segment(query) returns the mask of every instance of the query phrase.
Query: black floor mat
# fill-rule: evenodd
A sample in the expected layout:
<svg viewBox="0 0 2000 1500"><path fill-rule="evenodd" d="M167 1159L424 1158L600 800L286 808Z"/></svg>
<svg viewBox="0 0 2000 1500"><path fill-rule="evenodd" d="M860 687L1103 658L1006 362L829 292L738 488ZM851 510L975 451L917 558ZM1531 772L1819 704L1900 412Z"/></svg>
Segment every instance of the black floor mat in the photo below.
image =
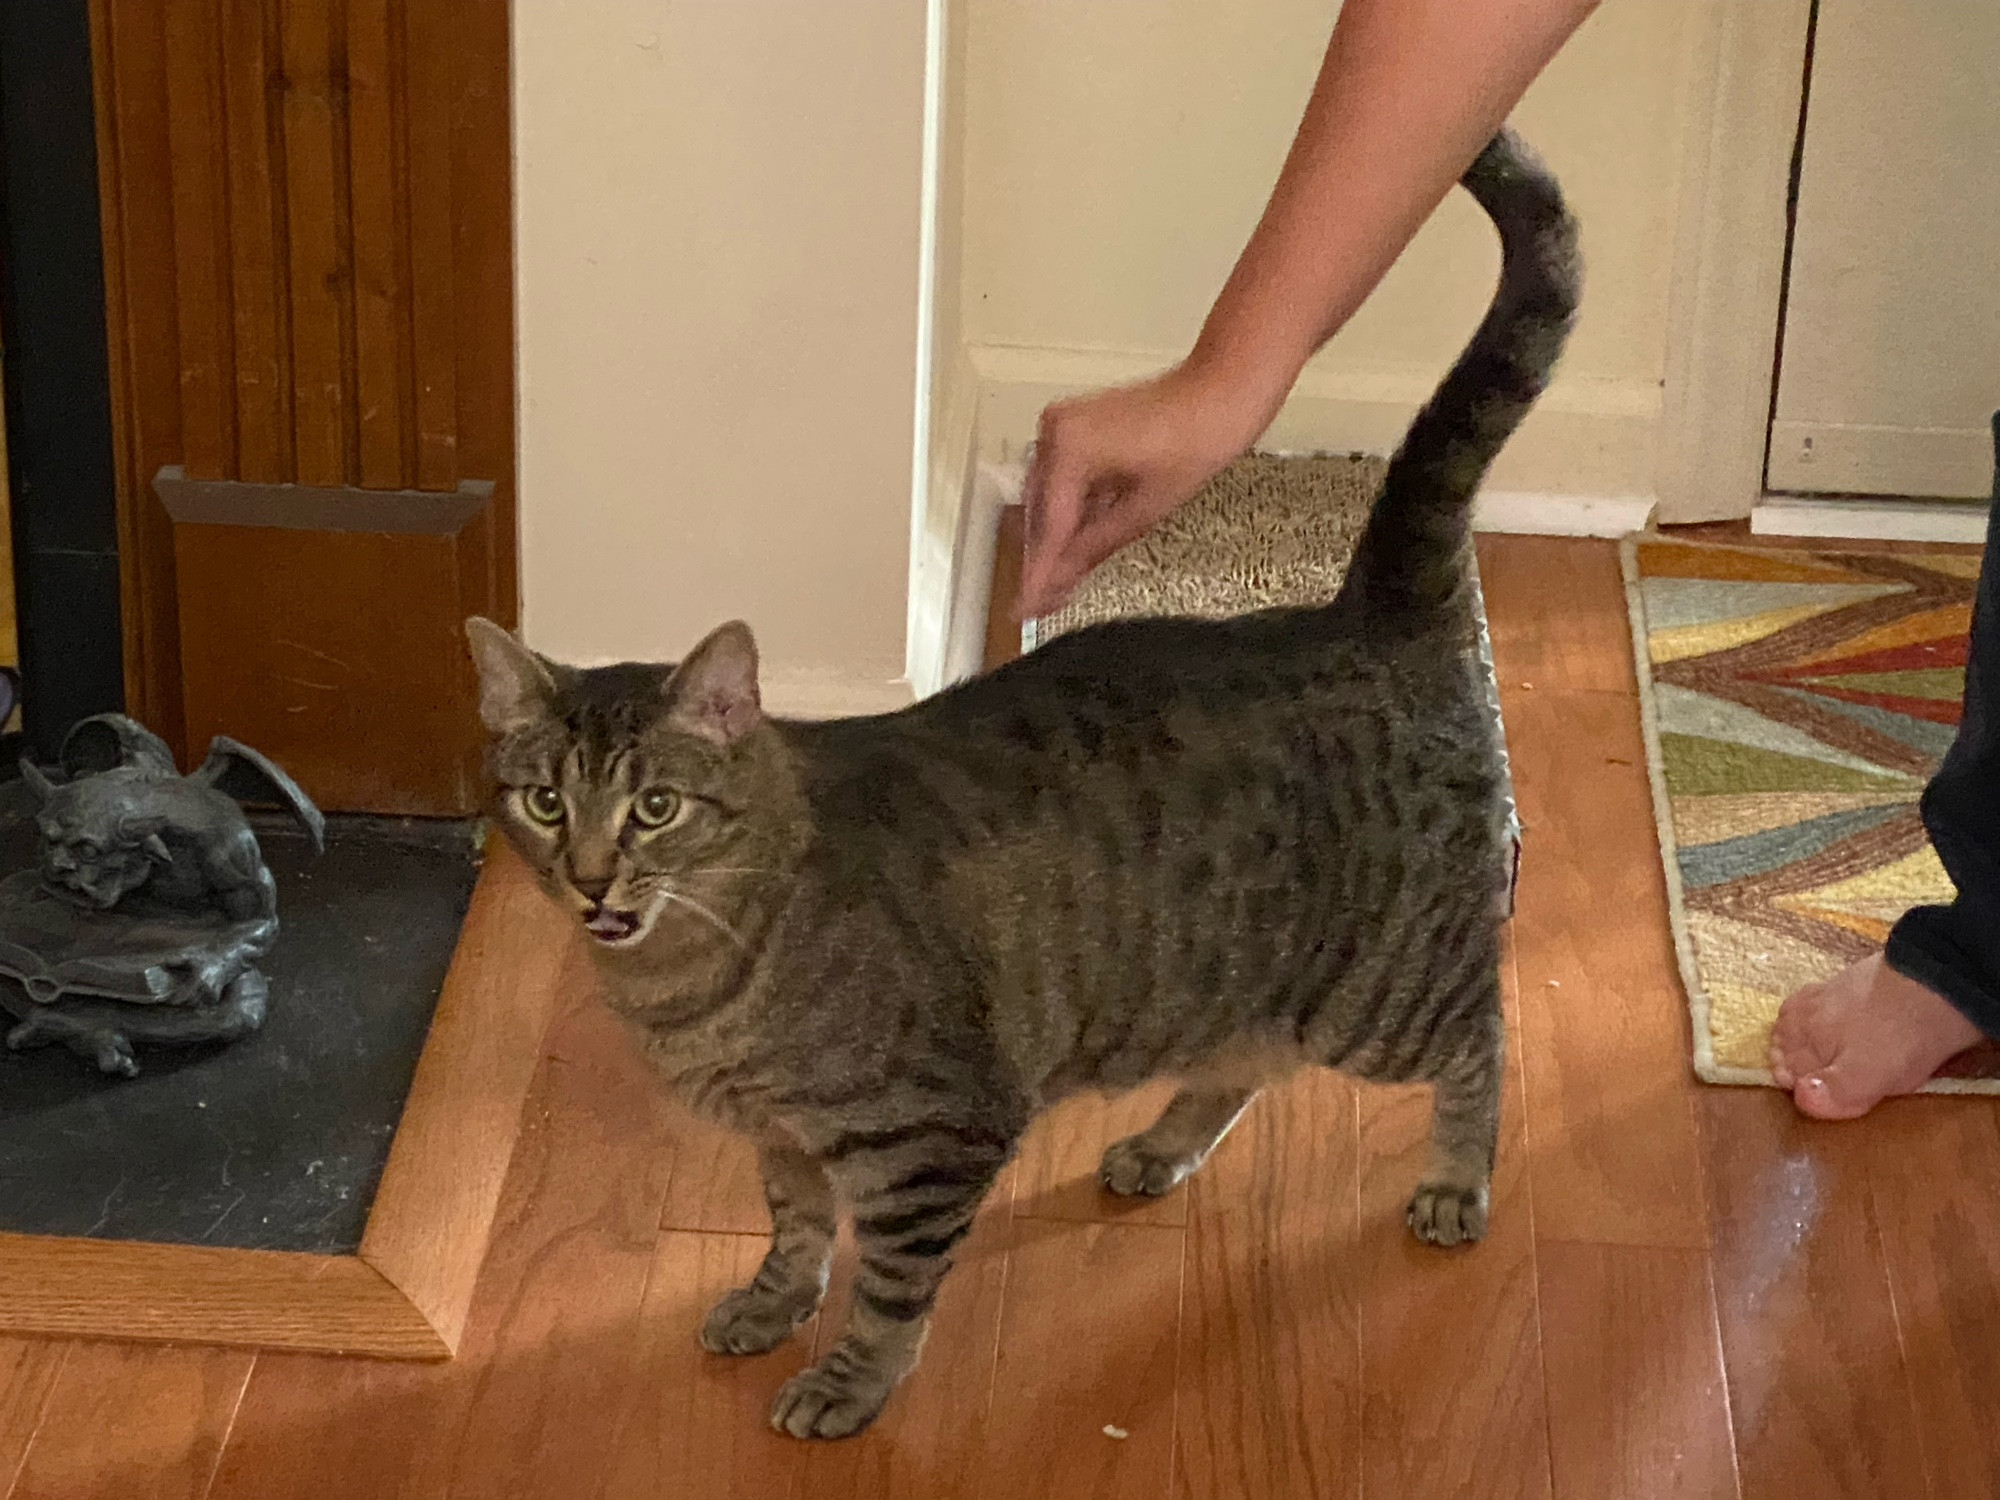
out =
<svg viewBox="0 0 2000 1500"><path fill-rule="evenodd" d="M63 1047L0 1054L0 1231L330 1253L357 1249L478 872L473 829L465 823L337 817L329 819L326 851L316 856L295 825L258 817L256 828L279 887L281 935L260 966L271 981L270 1015L260 1032L228 1047L141 1051L138 1079L106 1077ZM19 781L0 789L0 872L29 867L36 856Z"/></svg>

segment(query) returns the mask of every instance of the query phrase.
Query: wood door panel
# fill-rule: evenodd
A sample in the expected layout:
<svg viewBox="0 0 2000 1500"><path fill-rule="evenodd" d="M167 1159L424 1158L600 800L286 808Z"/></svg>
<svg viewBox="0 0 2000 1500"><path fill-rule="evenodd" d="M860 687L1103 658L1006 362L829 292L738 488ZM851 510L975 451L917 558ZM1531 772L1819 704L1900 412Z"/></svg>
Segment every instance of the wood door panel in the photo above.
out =
<svg viewBox="0 0 2000 1500"><path fill-rule="evenodd" d="M285 197L276 168L282 161L282 143L273 141L277 123L268 98L280 82L276 10L264 4L226 6L221 51L225 94L224 147L228 169L231 345L234 361L237 438L235 477L251 482L278 483L294 473L288 278L285 272Z"/></svg>
<svg viewBox="0 0 2000 1500"><path fill-rule="evenodd" d="M491 507L491 485L470 482L450 493L253 485L188 479L170 468L155 482L174 524L187 736L196 754L217 734L250 743L276 759L322 804L379 814L421 814L475 805L480 747L476 716L465 707L475 689L460 627L484 590L476 533Z"/></svg>
<svg viewBox="0 0 2000 1500"><path fill-rule="evenodd" d="M414 361L415 488L448 490L458 481L456 289L452 201L454 96L450 5L423 5L408 14L406 37L406 123L410 144L407 161L410 303ZM502 282L480 309L491 319L505 313L499 324L512 370L511 256L502 266ZM504 178L497 184L501 211L511 224L510 184ZM467 223L488 223L494 210L490 204L467 213ZM478 387L482 399L497 393L489 381ZM504 426L511 464L511 413ZM497 19L504 43L507 18L503 10ZM497 395L512 403L512 382ZM489 423L474 421L475 436L488 430ZM498 106L504 122L506 105L503 97Z"/></svg>
<svg viewBox="0 0 2000 1500"><path fill-rule="evenodd" d="M507 0L92 0L107 287L118 447L128 708L189 756L220 728L279 756L330 809L446 814L469 811L476 798L468 759L475 704L457 619L476 611L512 624L517 601L513 475L511 166ZM250 513L234 529L176 524L152 490L163 469L193 480L241 484L240 506L296 487L409 494L485 486L491 497L450 537L424 534L420 517L367 539L338 527L309 543L291 522ZM336 708L303 699L276 661L257 665L282 606L286 638L313 658L349 661L356 700Z"/></svg>
<svg viewBox="0 0 2000 1500"><path fill-rule="evenodd" d="M415 448L410 438L417 397L411 375L409 190L402 80L402 35L391 0L347 0L348 188L354 225L354 364L361 484L374 489L395 489L415 482Z"/></svg>
<svg viewBox="0 0 2000 1500"><path fill-rule="evenodd" d="M166 109L172 197L172 240L180 355L181 427L185 463L192 473L218 477L233 472L236 443L234 360L227 211L227 155L210 148L224 134L221 57L216 45L215 0L168 0L163 35L166 51Z"/></svg>
<svg viewBox="0 0 2000 1500"><path fill-rule="evenodd" d="M179 638L170 523L147 483L157 467L183 458L179 338L174 259L159 237L173 226L173 174L168 130L164 7L95 0L91 7L100 209L118 506L118 540L126 709L179 749L185 735L179 689Z"/></svg>

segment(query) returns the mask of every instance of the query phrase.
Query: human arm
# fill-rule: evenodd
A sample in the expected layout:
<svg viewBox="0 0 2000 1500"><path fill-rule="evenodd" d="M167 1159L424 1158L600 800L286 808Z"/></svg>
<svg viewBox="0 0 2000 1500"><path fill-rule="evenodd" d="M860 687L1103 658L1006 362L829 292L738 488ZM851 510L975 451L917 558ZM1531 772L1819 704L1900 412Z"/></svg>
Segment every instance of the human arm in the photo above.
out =
<svg viewBox="0 0 2000 1500"><path fill-rule="evenodd" d="M1052 404L1043 414L1025 494L1028 525L1020 607L1024 616L1046 613L1061 603L1089 570L1188 498L1268 427L1308 359L1352 315L1556 51L1595 8L1599 0L1345 0L1312 93L1270 201L1186 359L1153 379Z"/></svg>

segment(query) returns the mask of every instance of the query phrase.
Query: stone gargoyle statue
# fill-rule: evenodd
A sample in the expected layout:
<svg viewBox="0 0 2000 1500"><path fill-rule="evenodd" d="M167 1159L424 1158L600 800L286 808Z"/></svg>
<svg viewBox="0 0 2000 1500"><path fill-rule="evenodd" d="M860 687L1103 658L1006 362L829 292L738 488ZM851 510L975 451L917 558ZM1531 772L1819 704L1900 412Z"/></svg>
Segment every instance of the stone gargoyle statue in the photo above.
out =
<svg viewBox="0 0 2000 1500"><path fill-rule="evenodd" d="M229 1041L256 1030L265 1018L269 985L253 963L271 948L278 934L277 890L243 809L222 783L241 777L294 813L318 850L324 846L324 817L297 784L267 756L219 736L200 769L183 777L164 741L123 715L104 715L80 722L64 741L59 777L22 763L39 839L40 867L0 878L0 973L19 985L0 984L0 1003L17 1021L5 1039L13 1050L60 1042L106 1073L133 1076L139 1071L133 1045Z"/></svg>

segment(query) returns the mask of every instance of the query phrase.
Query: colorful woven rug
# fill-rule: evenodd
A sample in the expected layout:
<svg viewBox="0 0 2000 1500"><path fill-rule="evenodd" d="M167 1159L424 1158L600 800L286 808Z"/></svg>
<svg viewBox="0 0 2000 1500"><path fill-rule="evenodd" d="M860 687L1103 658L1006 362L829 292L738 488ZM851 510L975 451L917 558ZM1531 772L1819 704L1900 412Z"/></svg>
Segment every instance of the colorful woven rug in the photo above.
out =
<svg viewBox="0 0 2000 1500"><path fill-rule="evenodd" d="M1692 1013L1696 1072L1711 1083L1770 1084L1766 1053L1776 1011L1788 993L1880 948L1895 920L1912 905L1950 901L1954 891L1923 830L1917 803L1924 785L1953 739L1960 711L1978 554L1843 553L1731 547L1638 537L1623 548L1653 789L1681 969ZM1945 1066L1931 1091L2000 1093L2000 1049L1983 1046Z"/></svg>

